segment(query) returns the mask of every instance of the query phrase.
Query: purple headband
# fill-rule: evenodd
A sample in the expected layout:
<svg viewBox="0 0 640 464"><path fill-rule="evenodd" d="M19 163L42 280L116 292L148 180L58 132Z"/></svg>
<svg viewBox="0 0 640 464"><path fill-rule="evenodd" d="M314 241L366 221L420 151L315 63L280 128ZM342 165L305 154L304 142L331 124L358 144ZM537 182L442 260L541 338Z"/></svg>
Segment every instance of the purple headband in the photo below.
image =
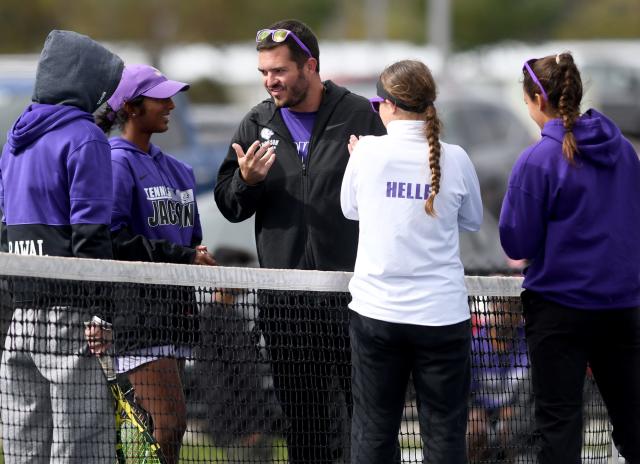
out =
<svg viewBox="0 0 640 464"><path fill-rule="evenodd" d="M544 88L533 71L529 64L529 61L536 60L538 59L530 59L526 61L525 60L524 66L532 79L537 86L538 86L541 91L545 101L548 101L548 96Z"/></svg>

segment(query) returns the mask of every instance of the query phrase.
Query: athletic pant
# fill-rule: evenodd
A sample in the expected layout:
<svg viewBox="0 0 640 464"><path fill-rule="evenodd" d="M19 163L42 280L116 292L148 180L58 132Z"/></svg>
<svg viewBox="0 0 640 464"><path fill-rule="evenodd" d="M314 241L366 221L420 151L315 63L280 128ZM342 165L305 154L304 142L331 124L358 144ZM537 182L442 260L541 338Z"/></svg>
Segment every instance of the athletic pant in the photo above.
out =
<svg viewBox="0 0 640 464"><path fill-rule="evenodd" d="M350 353L348 329L347 295L331 295L308 293L288 293L261 291L258 297L260 308L259 324L264 336L272 367L275 393L288 423L285 432L290 464L330 464L341 458L348 462L344 452L348 450L348 445L343 438L348 438L351 410Z"/></svg>
<svg viewBox="0 0 640 464"><path fill-rule="evenodd" d="M6 338L0 371L0 393L3 447L5 463L62 464L83 464L87 463L112 464L115 460L115 429L113 400L96 358L87 354L83 322L91 319L91 315L70 307L54 307L45 309L16 309Z"/></svg>
<svg viewBox="0 0 640 464"><path fill-rule="evenodd" d="M411 373L416 391L421 435L423 443L424 462L436 464L461 464L467 462L466 445L466 432L470 383L470 349L471 333L469 320L446 326L422 326L387 322L365 317L352 311L350 325L352 355L353 413L351 448L351 464L387 464L399 461L397 440L404 406L407 386Z"/></svg>
<svg viewBox="0 0 640 464"><path fill-rule="evenodd" d="M530 291L524 291L522 295L527 343L529 349L534 392L539 464L579 464L583 433L583 388L587 366L589 366L605 403L613 426L613 438L617 448L629 464L640 464L640 308L610 310L582 310L566 307L543 299L540 295Z"/></svg>

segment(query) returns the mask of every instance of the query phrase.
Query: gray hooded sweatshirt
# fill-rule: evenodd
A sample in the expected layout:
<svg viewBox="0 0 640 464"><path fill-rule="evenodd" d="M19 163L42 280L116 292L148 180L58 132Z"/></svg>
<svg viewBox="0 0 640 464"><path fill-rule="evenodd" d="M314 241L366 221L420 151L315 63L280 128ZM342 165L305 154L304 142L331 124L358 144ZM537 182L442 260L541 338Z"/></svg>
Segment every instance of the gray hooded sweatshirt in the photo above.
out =
<svg viewBox="0 0 640 464"><path fill-rule="evenodd" d="M101 104L107 100L115 90L120 80L124 66L123 60L87 36L71 31L54 30L49 33L40 56L32 101L37 103L75 106L89 113L95 112Z"/></svg>

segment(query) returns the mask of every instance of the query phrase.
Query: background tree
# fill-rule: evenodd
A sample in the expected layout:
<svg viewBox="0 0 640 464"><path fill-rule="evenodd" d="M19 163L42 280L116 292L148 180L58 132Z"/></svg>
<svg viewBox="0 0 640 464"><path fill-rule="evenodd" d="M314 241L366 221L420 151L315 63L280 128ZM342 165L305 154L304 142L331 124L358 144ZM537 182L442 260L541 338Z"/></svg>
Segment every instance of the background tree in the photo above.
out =
<svg viewBox="0 0 640 464"><path fill-rule="evenodd" d="M385 7L384 24L370 24L371 18L367 13L369 0L83 0L0 0L0 10L3 26L0 30L0 53L39 52L45 35L53 28L77 30L102 41L131 41L144 46L155 57L166 44L205 42L214 44L251 40L258 29L282 18L298 18L308 23L322 39L362 40L375 35L370 30L380 28L388 39L425 43L428 37L425 18L427 0L381 0ZM452 0L453 48L460 50L507 40L538 41L562 38L638 38L640 34L640 2L636 0Z"/></svg>

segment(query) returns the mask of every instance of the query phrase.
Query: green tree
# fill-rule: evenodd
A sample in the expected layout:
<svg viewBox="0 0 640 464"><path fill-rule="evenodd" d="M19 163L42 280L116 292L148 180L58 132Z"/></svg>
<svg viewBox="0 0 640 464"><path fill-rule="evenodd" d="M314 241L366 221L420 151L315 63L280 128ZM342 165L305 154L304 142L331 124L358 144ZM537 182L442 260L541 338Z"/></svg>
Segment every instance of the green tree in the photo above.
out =
<svg viewBox="0 0 640 464"><path fill-rule="evenodd" d="M551 34L560 20L558 13L565 1L559 0L453 0L453 37L454 47L458 49L467 49L480 45L494 43L507 40L538 41L549 39Z"/></svg>
<svg viewBox="0 0 640 464"><path fill-rule="evenodd" d="M133 41L146 47L154 57L167 44L198 42L218 43L251 40L256 30L282 18L299 18L308 23L322 39L365 39L369 28L383 27L389 39L424 42L427 36L426 13L427 0L388 0L386 23L381 25L367 24L366 0L79 0L0 0L0 10L3 26L0 30L0 53L39 51L48 31L55 28L76 30L103 41ZM452 0L453 46L459 50L507 40L540 41L558 38L638 38L640 29L640 2L636 0Z"/></svg>
<svg viewBox="0 0 640 464"><path fill-rule="evenodd" d="M563 20L554 27L553 35L558 38L565 39L590 39L613 38L640 39L640 0L583 0L571 2L575 8L569 9Z"/></svg>

